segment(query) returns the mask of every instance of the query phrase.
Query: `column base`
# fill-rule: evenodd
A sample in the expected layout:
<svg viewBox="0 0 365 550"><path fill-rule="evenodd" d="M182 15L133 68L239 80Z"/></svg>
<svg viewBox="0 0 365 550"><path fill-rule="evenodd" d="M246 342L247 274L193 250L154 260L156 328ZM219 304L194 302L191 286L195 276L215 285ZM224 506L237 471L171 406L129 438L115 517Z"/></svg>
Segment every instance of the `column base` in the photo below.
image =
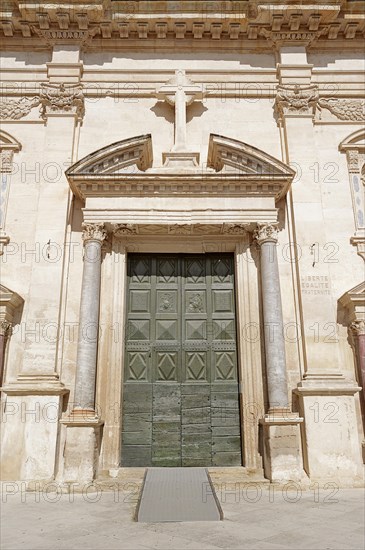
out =
<svg viewBox="0 0 365 550"><path fill-rule="evenodd" d="M101 430L103 423L97 416L94 411L79 409L81 410L72 411L71 415L62 419L61 423L67 427L64 460L64 467L62 477L62 481L66 483L73 483L86 484L90 483L95 479L97 472L99 452L100 452Z"/></svg>
<svg viewBox="0 0 365 550"><path fill-rule="evenodd" d="M303 465L300 434L300 424L304 421L296 413L292 413L287 409L272 409L260 422L262 429L264 456L264 469L265 475L270 481L275 482L302 481L308 479L303 469Z"/></svg>

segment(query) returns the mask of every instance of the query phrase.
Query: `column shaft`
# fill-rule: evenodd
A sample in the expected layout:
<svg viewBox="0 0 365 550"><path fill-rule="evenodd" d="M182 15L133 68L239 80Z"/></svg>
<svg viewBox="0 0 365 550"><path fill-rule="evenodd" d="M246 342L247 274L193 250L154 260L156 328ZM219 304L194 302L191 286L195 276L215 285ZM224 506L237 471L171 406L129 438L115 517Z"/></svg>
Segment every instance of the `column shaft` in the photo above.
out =
<svg viewBox="0 0 365 550"><path fill-rule="evenodd" d="M273 235L275 229L271 226L261 226L257 232L257 240L261 247L261 279L263 310L266 368L269 403L270 410L275 409L289 409L287 382L285 350L285 346L283 330L283 322L279 275L276 246L277 242Z"/></svg>
<svg viewBox="0 0 365 550"><path fill-rule="evenodd" d="M76 376L75 397L74 395L75 409L89 410L94 411L95 403L95 392L99 322L100 283L101 271L101 250L102 242L105 237L105 232L100 224L95 224L92 226L88 225L86 230L88 233L84 238L84 261L81 296L79 324L79 330L77 354Z"/></svg>

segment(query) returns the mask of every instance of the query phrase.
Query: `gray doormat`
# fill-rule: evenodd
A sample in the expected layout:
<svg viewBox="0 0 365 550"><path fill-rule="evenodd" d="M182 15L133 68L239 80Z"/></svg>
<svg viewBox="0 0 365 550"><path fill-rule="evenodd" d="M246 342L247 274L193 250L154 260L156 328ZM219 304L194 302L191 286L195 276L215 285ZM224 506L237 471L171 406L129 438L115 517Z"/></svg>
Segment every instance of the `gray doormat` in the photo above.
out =
<svg viewBox="0 0 365 550"><path fill-rule="evenodd" d="M141 522L171 522L194 521L218 521L223 519L223 513L207 471L205 468L148 468L145 477L136 512L136 521Z"/></svg>

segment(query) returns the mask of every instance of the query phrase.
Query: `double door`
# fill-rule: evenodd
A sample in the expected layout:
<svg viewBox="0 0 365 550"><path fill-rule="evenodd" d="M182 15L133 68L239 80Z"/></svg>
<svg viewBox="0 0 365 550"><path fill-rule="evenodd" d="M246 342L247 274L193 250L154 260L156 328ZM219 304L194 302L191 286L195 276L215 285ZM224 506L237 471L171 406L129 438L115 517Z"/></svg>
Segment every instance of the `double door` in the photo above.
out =
<svg viewBox="0 0 365 550"><path fill-rule="evenodd" d="M150 254L138 255L132 254L128 257L128 287L122 421L122 466L226 466L241 465L241 443L237 364L234 277L234 258L229 254L180 255Z"/></svg>

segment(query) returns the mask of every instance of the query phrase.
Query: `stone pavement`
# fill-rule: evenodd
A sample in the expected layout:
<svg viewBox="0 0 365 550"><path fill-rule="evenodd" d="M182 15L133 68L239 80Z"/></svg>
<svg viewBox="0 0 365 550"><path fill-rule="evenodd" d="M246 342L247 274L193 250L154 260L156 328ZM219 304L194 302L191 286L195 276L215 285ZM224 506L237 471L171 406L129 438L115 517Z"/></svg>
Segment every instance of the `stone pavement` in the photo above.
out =
<svg viewBox="0 0 365 550"><path fill-rule="evenodd" d="M85 488L84 494L55 492L55 487L51 484L36 493L25 492L25 485L5 482L3 486L1 513L1 550L20 549L38 550L121 549L135 550L142 549L196 550L211 549L314 549L362 550L364 546L364 491L360 489L338 489L334 486L317 486L301 491L300 487L287 486L283 488L257 484L231 486L220 484L217 493L223 508L225 519L220 522L198 522L145 524L133 522L133 517L139 488L134 483L124 484L120 489L107 492Z"/></svg>

